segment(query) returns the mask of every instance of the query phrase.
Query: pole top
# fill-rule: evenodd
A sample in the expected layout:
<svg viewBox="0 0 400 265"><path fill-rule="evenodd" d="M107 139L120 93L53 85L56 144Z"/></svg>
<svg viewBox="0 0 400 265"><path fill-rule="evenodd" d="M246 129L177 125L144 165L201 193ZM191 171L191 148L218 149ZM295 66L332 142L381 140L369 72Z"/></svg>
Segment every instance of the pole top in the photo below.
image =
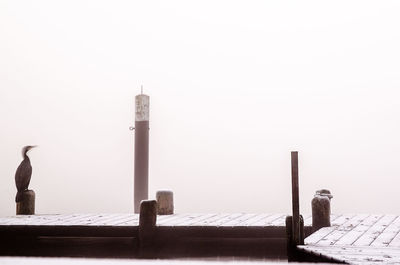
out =
<svg viewBox="0 0 400 265"><path fill-rule="evenodd" d="M149 121L149 96L144 94L140 94L135 97L135 121Z"/></svg>

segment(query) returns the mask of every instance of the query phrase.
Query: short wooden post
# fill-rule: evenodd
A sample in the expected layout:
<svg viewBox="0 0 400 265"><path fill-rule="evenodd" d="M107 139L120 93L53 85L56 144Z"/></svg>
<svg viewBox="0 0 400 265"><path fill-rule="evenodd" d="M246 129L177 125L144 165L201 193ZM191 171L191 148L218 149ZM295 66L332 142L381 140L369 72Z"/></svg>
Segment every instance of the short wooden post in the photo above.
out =
<svg viewBox="0 0 400 265"><path fill-rule="evenodd" d="M23 191L21 198L22 198L21 201L16 203L16 214L19 215L34 215L35 213L35 192L32 190L25 190L27 191Z"/></svg>
<svg viewBox="0 0 400 265"><path fill-rule="evenodd" d="M154 243L156 232L157 208L157 200L143 200L140 204L139 228L139 244L141 248L151 247Z"/></svg>
<svg viewBox="0 0 400 265"><path fill-rule="evenodd" d="M317 191L312 200L312 229L314 233L316 231L323 227L327 227L331 226L330 218L331 214L331 208L330 203L332 196L329 190L323 189Z"/></svg>
<svg viewBox="0 0 400 265"><path fill-rule="evenodd" d="M157 214L160 215L170 215L174 213L173 195L173 191L163 190L161 191L157 191L156 195L157 205Z"/></svg>

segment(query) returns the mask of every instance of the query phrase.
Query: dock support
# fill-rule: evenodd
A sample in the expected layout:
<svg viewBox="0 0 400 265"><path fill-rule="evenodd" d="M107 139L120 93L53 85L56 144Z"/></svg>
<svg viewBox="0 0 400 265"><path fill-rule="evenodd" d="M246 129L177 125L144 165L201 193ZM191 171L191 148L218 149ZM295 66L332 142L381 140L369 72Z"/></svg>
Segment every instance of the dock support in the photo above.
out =
<svg viewBox="0 0 400 265"><path fill-rule="evenodd" d="M323 227L327 227L331 226L330 218L331 214L331 208L330 203L332 196L329 190L323 189L317 191L312 200L312 231L314 232L318 230Z"/></svg>
<svg viewBox="0 0 400 265"><path fill-rule="evenodd" d="M134 165L134 212L139 214L140 206L140 201L148 199L148 179L149 157L149 96L142 94L135 96L135 142Z"/></svg>
<svg viewBox="0 0 400 265"><path fill-rule="evenodd" d="M32 190L27 190L23 192L22 199L21 201L16 203L16 214L19 215L34 215L35 213L35 192Z"/></svg>
<svg viewBox="0 0 400 265"><path fill-rule="evenodd" d="M173 193L172 191L164 190L160 191L157 191L156 195L157 205L157 214L160 215L172 215L174 212Z"/></svg>
<svg viewBox="0 0 400 265"><path fill-rule="evenodd" d="M155 241L156 231L157 209L157 200L143 200L140 205L139 228L139 245L141 249L147 248L152 246Z"/></svg>

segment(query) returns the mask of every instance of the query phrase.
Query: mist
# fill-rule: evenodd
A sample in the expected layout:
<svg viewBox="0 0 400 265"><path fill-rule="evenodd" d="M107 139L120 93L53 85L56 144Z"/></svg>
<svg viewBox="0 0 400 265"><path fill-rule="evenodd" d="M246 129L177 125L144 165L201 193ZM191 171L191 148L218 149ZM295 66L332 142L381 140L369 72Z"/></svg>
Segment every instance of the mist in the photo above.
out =
<svg viewBox="0 0 400 265"><path fill-rule="evenodd" d="M196 3L185 1L72 1L65 2L40 0L35 1L1 1L0 6L0 140L0 215L15 215L15 171L21 160L21 148L25 145L39 145L29 153L33 169L30 188L36 192L36 212L40 214L61 213L116 213L133 212L133 183L134 131L128 130L134 123L134 99L143 84L144 93L150 96L150 144L149 193L153 199L157 190L168 189L174 191L175 208L178 213L208 212L291 213L290 151L299 151L300 212L311 213L311 200L316 190L326 188L333 192L332 211L336 213L400 213L398 202L400 130L399 120L400 56L400 3L396 1L338 1L332 2L310 1L204 1Z"/></svg>

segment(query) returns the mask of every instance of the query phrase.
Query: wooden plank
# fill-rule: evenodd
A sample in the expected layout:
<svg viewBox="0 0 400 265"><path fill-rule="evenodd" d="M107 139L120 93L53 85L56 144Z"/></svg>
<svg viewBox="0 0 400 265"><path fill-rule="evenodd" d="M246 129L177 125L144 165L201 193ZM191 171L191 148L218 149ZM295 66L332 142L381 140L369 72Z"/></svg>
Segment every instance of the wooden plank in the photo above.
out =
<svg viewBox="0 0 400 265"><path fill-rule="evenodd" d="M97 219L103 217L103 214L92 214L94 215L85 216L81 216L73 221L73 222L68 225L78 225L82 226L86 225L86 226L91 224L92 223ZM61 223L61 225L66 225L66 223Z"/></svg>
<svg viewBox="0 0 400 265"><path fill-rule="evenodd" d="M218 214L198 214L198 215L185 221L178 224L178 225L185 226L189 226L201 221L206 220L217 215Z"/></svg>
<svg viewBox="0 0 400 265"><path fill-rule="evenodd" d="M165 223L165 225L172 226L177 226L183 223L189 223L194 219L198 218L202 216L204 217L205 214L190 214L182 216L180 218L174 219L172 221Z"/></svg>
<svg viewBox="0 0 400 265"><path fill-rule="evenodd" d="M272 214L274 215L270 215L265 218L258 221L250 225L253 226L267 226L271 225L271 223L279 219L280 218L282 218L287 215L279 214Z"/></svg>
<svg viewBox="0 0 400 265"><path fill-rule="evenodd" d="M6 222L4 222L4 225L28 225L33 224L37 222L43 221L43 219L48 219L55 218L51 215L49 215L45 217L40 215L18 215L9 218L8 217Z"/></svg>
<svg viewBox="0 0 400 265"><path fill-rule="evenodd" d="M157 226L157 234L162 237L168 240L179 238L213 238L218 240L226 238L255 238L279 238L283 239L285 236L285 227L265 227L237 226L177 226L173 227L161 226Z"/></svg>
<svg viewBox="0 0 400 265"><path fill-rule="evenodd" d="M162 220L157 221L157 225L162 225L167 226L169 224L173 223L174 221L175 220L183 218L191 214L175 214L169 218L166 218Z"/></svg>
<svg viewBox="0 0 400 265"><path fill-rule="evenodd" d="M299 245L299 248L317 249L326 253L357 253L361 255L368 253L372 255L387 254L391 252L392 252L394 256L396 256L400 255L400 248L383 247L363 246L340 246L336 245L330 246L308 245L303 245L301 248Z"/></svg>
<svg viewBox="0 0 400 265"><path fill-rule="evenodd" d="M198 221L191 224L193 226L209 226L209 224L221 219L224 218L230 214L224 213L221 214L217 214L211 217L203 219L203 220Z"/></svg>
<svg viewBox="0 0 400 265"><path fill-rule="evenodd" d="M400 247L400 231L399 231L392 240L389 244L389 247Z"/></svg>
<svg viewBox="0 0 400 265"><path fill-rule="evenodd" d="M83 215L79 214L67 214L65 215L55 215L47 218L43 218L43 221L38 224L43 225L47 225L49 224L56 225L58 221L60 223L65 223L78 217L79 215L79 218Z"/></svg>
<svg viewBox="0 0 400 265"><path fill-rule="evenodd" d="M130 218L134 218L133 217L134 214L119 214L111 218L106 219L108 220L103 220L103 223L106 225L111 225L115 223L121 222L122 220L126 220Z"/></svg>
<svg viewBox="0 0 400 265"><path fill-rule="evenodd" d="M103 222L108 224L114 222L118 221L119 220L124 219L128 217L132 216L135 214L123 213L119 213L114 215L115 214L108 216L110 217L105 220L103 220Z"/></svg>
<svg viewBox="0 0 400 265"><path fill-rule="evenodd" d="M109 225L118 225L123 224L128 222L132 222L136 221L138 224L139 215L137 214L130 214L124 218L118 220L112 221L110 221Z"/></svg>
<svg viewBox="0 0 400 265"><path fill-rule="evenodd" d="M393 222L396 217L397 216L391 215L384 215L381 219L372 226L358 239L352 244L355 246L369 246L389 224Z"/></svg>
<svg viewBox="0 0 400 265"><path fill-rule="evenodd" d="M353 215L340 215L335 221L335 225L333 225L330 227L325 227L320 229L305 239L305 244L315 244L321 240L326 236L333 232L333 231L337 229L337 227L346 222L353 217L355 216Z"/></svg>
<svg viewBox="0 0 400 265"><path fill-rule="evenodd" d="M157 225L161 225L164 224L169 221L177 218L181 218L182 216L182 214L175 214L171 215L157 215Z"/></svg>
<svg viewBox="0 0 400 265"><path fill-rule="evenodd" d="M342 215L339 214L331 214L331 225L333 226L338 224L335 223L337 219ZM312 220L311 223L310 225L312 225ZM312 216L311 217L312 219Z"/></svg>
<svg viewBox="0 0 400 265"><path fill-rule="evenodd" d="M157 215L157 223L164 223L168 220L171 219L176 218L177 215L180 215L178 214L174 214L170 215Z"/></svg>
<svg viewBox="0 0 400 265"><path fill-rule="evenodd" d="M117 219L115 218L119 219L122 218L121 214L106 214L101 217L94 219L92 223L89 225L107 225L107 222L110 221Z"/></svg>
<svg viewBox="0 0 400 265"><path fill-rule="evenodd" d="M0 225L7 225L8 223L13 221L15 219L12 217L4 217L0 218Z"/></svg>
<svg viewBox="0 0 400 265"><path fill-rule="evenodd" d="M371 244L371 246L378 247L384 247L389 245L389 244L399 232L400 230L400 216L396 217L392 223L388 226L382 232Z"/></svg>
<svg viewBox="0 0 400 265"><path fill-rule="evenodd" d="M139 224L139 216L134 216L132 220L132 218L130 218L127 220L123 222L117 224L116 226L138 226Z"/></svg>
<svg viewBox="0 0 400 265"><path fill-rule="evenodd" d="M245 214L243 213L233 213L235 214L230 214L223 218L215 221L211 223L208 224L208 226L215 226L217 227L223 225L223 224L236 219Z"/></svg>
<svg viewBox="0 0 400 265"><path fill-rule="evenodd" d="M308 214L304 215L303 214L304 222L304 226L312 226L312 215ZM332 214L331 217L331 225L335 225L334 224L335 219L336 219L341 215ZM283 220L283 224L285 225L285 220Z"/></svg>
<svg viewBox="0 0 400 265"><path fill-rule="evenodd" d="M89 214L84 215L82 214L65 214L67 215L63 215L53 216L55 217L47 220L49 221L44 222L43 225L49 225L66 224L70 224L70 222L72 222L77 219L82 218L82 216L89 216Z"/></svg>
<svg viewBox="0 0 400 265"><path fill-rule="evenodd" d="M252 217L256 216L254 215L256 214L244 214L237 218L224 223L220 226L240 226L242 222L244 222Z"/></svg>
<svg viewBox="0 0 400 265"><path fill-rule="evenodd" d="M3 236L28 236L71 237L137 237L138 227L110 226L89 226L85 225L61 226L46 225L34 226L16 225L14 226L0 226L0 234Z"/></svg>
<svg viewBox="0 0 400 265"><path fill-rule="evenodd" d="M223 264L220 260L220 258L212 259L207 259L207 261L201 261L186 259L167 259L169 260L161 259L154 259L150 260L146 259L120 259L100 258L102 259L94 258L81 258L77 257L71 258L64 258L60 257L56 258L52 257L0 257L0 264L5 265L19 265L23 264L36 265L133 265L186 265L200 265L204 264L209 265L219 265ZM251 260L245 260L241 259L240 261L230 262L227 264L248 265L266 265L265 261Z"/></svg>
<svg viewBox="0 0 400 265"><path fill-rule="evenodd" d="M286 227L286 216L288 215L282 214L280 217L272 221L267 225L270 226L282 226Z"/></svg>
<svg viewBox="0 0 400 265"><path fill-rule="evenodd" d="M241 223L241 225L245 226L249 226L254 223L258 221L266 218L272 214L258 214L252 217L253 218L248 219Z"/></svg>
<svg viewBox="0 0 400 265"><path fill-rule="evenodd" d="M370 215L359 224L341 238L334 244L337 245L351 245L360 237L372 226L381 218L382 218L382 215Z"/></svg>
<svg viewBox="0 0 400 265"><path fill-rule="evenodd" d="M342 225L338 227L329 234L323 238L318 242L318 245L322 246L327 245L333 245L342 237L350 231L356 226L369 216L370 215L363 214L359 214L350 219Z"/></svg>
<svg viewBox="0 0 400 265"><path fill-rule="evenodd" d="M327 247L311 245L304 246L298 246L298 249L311 254L342 262L353 264L400 264L400 248L393 248L385 247L383 248L366 246L362 247L346 246L329 246Z"/></svg>
<svg viewBox="0 0 400 265"><path fill-rule="evenodd" d="M95 214L73 214L75 215L71 215L70 218L64 219L63 216L61 216L56 220L52 222L46 223L46 225L77 225L79 224L81 219L84 218L89 218L93 216L95 216Z"/></svg>

